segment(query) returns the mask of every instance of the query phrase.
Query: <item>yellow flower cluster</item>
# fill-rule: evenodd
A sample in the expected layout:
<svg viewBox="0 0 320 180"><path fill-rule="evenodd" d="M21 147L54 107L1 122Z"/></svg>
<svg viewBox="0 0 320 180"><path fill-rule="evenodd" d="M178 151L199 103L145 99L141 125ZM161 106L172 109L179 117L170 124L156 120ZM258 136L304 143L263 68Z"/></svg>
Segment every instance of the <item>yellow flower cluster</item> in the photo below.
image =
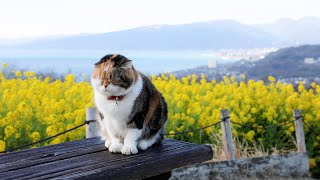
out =
<svg viewBox="0 0 320 180"><path fill-rule="evenodd" d="M190 75L181 79L176 79L174 75L162 74L160 77L152 76L152 81L163 94L168 104L169 113L168 115L167 132L178 132L191 130L207 126L220 121L220 109L228 109L230 112L231 120L237 123L251 126L249 127L243 127L232 124L232 132L234 137L241 137L248 142L260 141L268 148L276 147L279 148L286 148L294 146L292 142L292 136L294 136L294 124L290 123L282 127L278 126L293 121L293 110L298 109L302 110L304 122L314 129L305 128L307 148L312 157L319 157L311 164L320 163L320 153L319 149L320 139L320 86L313 82L308 90L303 83L300 83L296 90L291 84L285 84L277 81L274 77L270 76L267 82L250 80L246 81L244 74L241 81L236 81L235 77L226 77L219 83L214 80L210 82L206 80L206 76L198 77L195 75ZM213 133L222 133L220 125L205 129L200 133L190 133L183 135L179 134L174 136L170 135L169 137L201 143L212 143L216 141L212 137Z"/></svg>
<svg viewBox="0 0 320 180"><path fill-rule="evenodd" d="M159 76L151 76L152 81L166 99L168 106L168 120L165 131L170 133L187 131L207 126L220 121L220 109L229 109L232 121L250 126L254 129L232 124L232 132L234 136L241 137L250 142L258 141L275 146L287 147L286 143L280 140L290 141L294 132L293 122L282 127L277 127L277 125L294 120L292 114L294 109L302 110L304 121L313 129L305 128L306 134L307 148L312 157L310 165L320 164L320 153L319 149L320 139L320 85L313 83L309 89L302 82L296 89L290 84L278 83L275 78L270 76L268 82L249 80L243 75L243 81L238 81L233 77L226 77L220 82L206 80L206 76L197 77L196 75L191 75L178 79L173 75L163 74ZM16 77L12 79L6 79L0 70L0 151L36 141L62 132L82 123L85 118L85 108L93 106L93 92L89 82L76 82L73 74L67 75L64 80L52 80L48 77L44 78L36 76L35 72L27 72L15 71ZM200 143L215 143L213 133L222 133L219 125L196 132L168 136L177 139ZM42 145L59 143L83 138L86 132L83 127L60 136ZM1 67L6 68L7 64Z"/></svg>
<svg viewBox="0 0 320 180"><path fill-rule="evenodd" d="M16 147L42 139L51 136L69 129L84 122L85 118L85 111L86 107L93 107L93 94L91 86L88 82L75 82L75 77L71 74L66 76L64 81L58 80L52 81L49 77L45 78L37 77L34 72L27 72L15 71L16 78L10 79L6 79L0 70L0 151L10 148ZM79 129L58 137L42 145L59 143L83 138L85 135L85 129L83 127ZM2 68L6 68L5 64Z"/></svg>
<svg viewBox="0 0 320 180"><path fill-rule="evenodd" d="M234 122L241 123L246 123L257 128L257 131L264 132L262 125L276 125L293 120L292 114L294 109L301 109L304 115L304 119L306 123L315 123L320 121L320 85L313 84L311 89L307 90L302 82L298 87L298 93L291 84L284 84L280 82L275 83L275 78L270 75L268 85L261 81L256 81L250 80L247 82L243 81L237 82L234 77L229 78L225 77L219 84L214 80L208 83L204 74L200 79L195 75L190 75L179 80L172 75L162 74L160 77L152 76L152 81L163 94L168 104L169 108L170 129L177 129L181 126L185 127L184 129L194 128L195 125L201 127L209 125L220 120L220 109L229 109L231 114L231 118ZM292 123L286 127L287 129L286 133L291 135L294 130ZM255 133L248 131L247 137L250 142L255 138ZM212 132L212 128L205 131L209 134Z"/></svg>

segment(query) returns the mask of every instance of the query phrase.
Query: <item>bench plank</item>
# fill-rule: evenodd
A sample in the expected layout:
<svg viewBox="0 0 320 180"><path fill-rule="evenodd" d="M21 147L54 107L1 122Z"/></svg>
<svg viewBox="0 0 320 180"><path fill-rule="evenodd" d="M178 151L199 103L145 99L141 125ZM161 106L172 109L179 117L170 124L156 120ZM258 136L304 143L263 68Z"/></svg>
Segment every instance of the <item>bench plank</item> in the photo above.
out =
<svg viewBox="0 0 320 180"><path fill-rule="evenodd" d="M141 151L137 154L128 156L120 154L109 153L100 138L92 138L83 140L27 150L0 155L0 179L46 179L50 178L57 179L75 179L79 178L84 179L140 179L149 177L171 171L172 169L212 159L212 150L210 146L200 145L169 139L165 139L160 146L155 146L150 148L145 151Z"/></svg>

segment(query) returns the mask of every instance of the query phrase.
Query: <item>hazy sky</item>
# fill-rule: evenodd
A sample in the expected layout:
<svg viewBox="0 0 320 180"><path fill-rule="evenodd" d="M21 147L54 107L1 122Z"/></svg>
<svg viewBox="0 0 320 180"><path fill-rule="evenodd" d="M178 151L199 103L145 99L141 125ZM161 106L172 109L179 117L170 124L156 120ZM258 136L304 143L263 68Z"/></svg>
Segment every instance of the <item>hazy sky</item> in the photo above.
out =
<svg viewBox="0 0 320 180"><path fill-rule="evenodd" d="M16 38L35 37L51 35L62 35L86 33L100 33L114 31L136 27L149 25L168 24L175 24L222 19L233 19L243 23L250 24L265 23L274 21L275 19L286 18L298 19L307 16L320 17L320 0L156 0L55 0L0 0L0 38Z"/></svg>

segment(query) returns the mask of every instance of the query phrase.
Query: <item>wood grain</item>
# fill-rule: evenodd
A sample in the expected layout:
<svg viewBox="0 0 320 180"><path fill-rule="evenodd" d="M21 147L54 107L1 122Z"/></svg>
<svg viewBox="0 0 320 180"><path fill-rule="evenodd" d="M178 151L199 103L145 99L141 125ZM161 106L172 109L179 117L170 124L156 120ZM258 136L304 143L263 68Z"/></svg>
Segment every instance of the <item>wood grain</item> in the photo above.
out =
<svg viewBox="0 0 320 180"><path fill-rule="evenodd" d="M301 110L294 110L293 112L295 120L294 122L295 128L296 137L298 152L306 152L305 136L304 131L303 123L302 114Z"/></svg>
<svg viewBox="0 0 320 180"><path fill-rule="evenodd" d="M212 150L210 146L200 145L169 139L165 139L160 146L152 147L145 151L141 151L137 154L128 156L120 154L115 154L111 153L104 147L104 143L97 137L88 139L39 148L0 155L0 179L90 179L141 179L172 171L172 169L212 159Z"/></svg>
<svg viewBox="0 0 320 180"><path fill-rule="evenodd" d="M226 155L226 158L230 160L235 160L235 155L233 139L232 134L230 119L230 114L228 110L226 109L222 109L220 113L220 117L222 121L221 125L222 129L223 139L224 150Z"/></svg>

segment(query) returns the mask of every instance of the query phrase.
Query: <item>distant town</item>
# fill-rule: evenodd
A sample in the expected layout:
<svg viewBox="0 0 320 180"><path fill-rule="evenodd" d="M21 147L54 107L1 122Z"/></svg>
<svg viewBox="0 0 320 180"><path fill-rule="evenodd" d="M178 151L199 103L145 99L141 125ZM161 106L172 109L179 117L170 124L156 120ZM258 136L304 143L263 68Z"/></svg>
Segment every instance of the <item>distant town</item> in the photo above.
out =
<svg viewBox="0 0 320 180"><path fill-rule="evenodd" d="M272 52L274 52L278 50L278 48L253 48L251 49L223 49L202 54L203 56L212 57L214 61L214 59L218 59L235 60L244 60L253 61L258 60L263 58L268 54Z"/></svg>
<svg viewBox="0 0 320 180"><path fill-rule="evenodd" d="M267 81L269 75L273 76L280 82L293 84L295 86L302 82L308 86L313 82L320 83L320 45L309 45L307 46L303 46L279 49L275 48L266 48L225 50L221 50L204 54L202 54L213 58L208 60L208 65L191 69L173 72L178 78L193 73L199 75L205 74L208 80L215 79L219 81L225 76L234 76L237 80L241 80L244 73L247 77L247 79L263 80ZM234 63L227 64L223 63L219 63L218 59L239 59Z"/></svg>

